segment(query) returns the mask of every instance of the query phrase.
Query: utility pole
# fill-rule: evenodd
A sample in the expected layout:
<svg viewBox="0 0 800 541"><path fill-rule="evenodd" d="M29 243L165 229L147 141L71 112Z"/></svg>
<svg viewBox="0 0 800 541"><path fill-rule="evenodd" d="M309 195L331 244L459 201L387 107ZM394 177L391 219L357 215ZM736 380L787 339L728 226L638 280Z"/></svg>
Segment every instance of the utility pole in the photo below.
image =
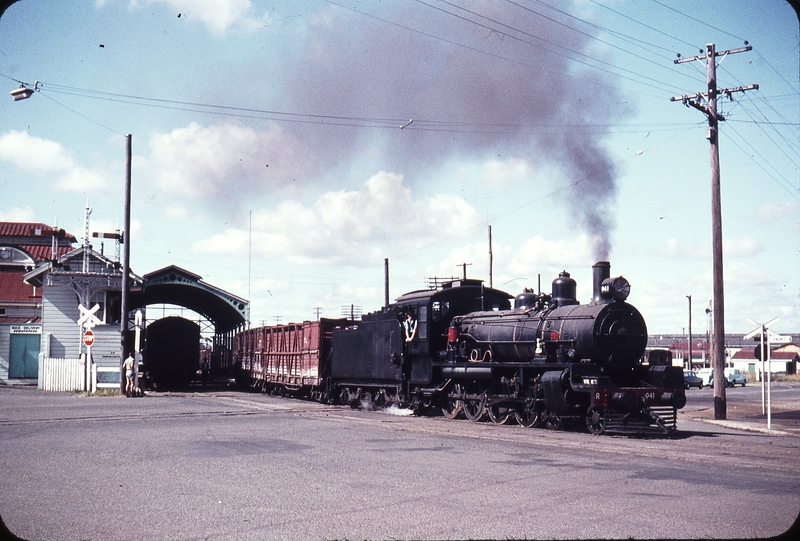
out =
<svg viewBox="0 0 800 541"><path fill-rule="evenodd" d="M691 58L677 58L674 64L706 60L708 92L669 98L673 101L680 101L699 110L707 115L709 128L706 134L710 144L712 224L713 280L713 300L714 324L712 336L713 355L712 366L714 370L714 415L717 420L726 420L726 398L724 380L725 357L723 259L722 254L722 238L718 133L719 121L725 121L724 117L717 112L717 96L722 93L730 97L733 92L742 92L748 90L758 89L758 85L754 85L718 90L716 78L716 57L736 53L749 51L753 48L745 43L745 47L716 53L715 44L707 44L705 53ZM698 100L706 100L707 106L703 106Z"/></svg>
<svg viewBox="0 0 800 541"><path fill-rule="evenodd" d="M130 269L130 240L131 186L132 139L132 134L126 134L126 168L124 212L123 251L121 286L120 351L120 391L124 393L126 386L126 379L124 363L128 353L129 345L127 339L130 307L128 302L130 289L129 279ZM138 372L138 366L134 367Z"/></svg>
<svg viewBox="0 0 800 541"><path fill-rule="evenodd" d="M384 290L384 307L388 308L390 303L389 284L389 259L385 257L384 262L384 273L385 277Z"/></svg>
<svg viewBox="0 0 800 541"><path fill-rule="evenodd" d="M493 286L493 263L492 240L492 227L490 224L488 227L488 237L489 259L489 287L492 288Z"/></svg>
<svg viewBox="0 0 800 541"><path fill-rule="evenodd" d="M692 371L692 359L693 355L692 346L692 295L687 295L689 310L688 333L688 364L687 369Z"/></svg>

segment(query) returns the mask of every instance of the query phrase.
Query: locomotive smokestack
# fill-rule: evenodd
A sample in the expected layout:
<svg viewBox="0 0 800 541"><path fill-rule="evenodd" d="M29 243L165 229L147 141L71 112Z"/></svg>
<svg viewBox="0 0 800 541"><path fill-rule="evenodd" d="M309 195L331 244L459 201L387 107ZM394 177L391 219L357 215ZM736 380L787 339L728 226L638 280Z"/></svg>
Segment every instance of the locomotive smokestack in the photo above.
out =
<svg viewBox="0 0 800 541"><path fill-rule="evenodd" d="M602 282L606 279L610 277L610 262L606 261L599 261L592 267L593 271L593 302L599 302L602 300L600 292Z"/></svg>

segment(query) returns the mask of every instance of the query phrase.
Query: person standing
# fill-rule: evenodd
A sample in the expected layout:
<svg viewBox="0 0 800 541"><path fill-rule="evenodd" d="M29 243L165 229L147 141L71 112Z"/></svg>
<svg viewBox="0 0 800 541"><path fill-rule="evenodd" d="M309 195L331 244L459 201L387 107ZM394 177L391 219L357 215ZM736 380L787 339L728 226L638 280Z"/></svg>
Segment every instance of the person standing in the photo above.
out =
<svg viewBox="0 0 800 541"><path fill-rule="evenodd" d="M134 396L135 367L135 362L132 352L125 360L123 364L127 381L126 388L126 396L129 397Z"/></svg>

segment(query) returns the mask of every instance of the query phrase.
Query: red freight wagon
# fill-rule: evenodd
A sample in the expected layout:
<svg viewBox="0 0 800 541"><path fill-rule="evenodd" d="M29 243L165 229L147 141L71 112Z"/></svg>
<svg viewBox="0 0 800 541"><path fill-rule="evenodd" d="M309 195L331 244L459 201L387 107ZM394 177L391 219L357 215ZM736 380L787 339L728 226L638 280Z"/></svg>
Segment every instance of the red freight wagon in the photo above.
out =
<svg viewBox="0 0 800 541"><path fill-rule="evenodd" d="M324 398L319 395L325 387L323 384L329 373L332 331L347 324L347 319L324 319L306 322L253 328L237 334L234 340L234 360L237 370L237 380L240 385L252 387L265 392L282 395L288 393L311 396L316 399Z"/></svg>

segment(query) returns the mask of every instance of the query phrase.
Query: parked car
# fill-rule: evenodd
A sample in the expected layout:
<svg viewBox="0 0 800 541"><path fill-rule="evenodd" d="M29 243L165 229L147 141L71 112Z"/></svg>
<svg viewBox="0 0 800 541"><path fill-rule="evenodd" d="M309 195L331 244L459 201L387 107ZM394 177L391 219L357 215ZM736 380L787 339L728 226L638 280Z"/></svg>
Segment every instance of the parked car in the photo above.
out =
<svg viewBox="0 0 800 541"><path fill-rule="evenodd" d="M714 372L713 368L702 368L697 372L697 376L700 377L704 386L713 386L713 372Z"/></svg>
<svg viewBox="0 0 800 541"><path fill-rule="evenodd" d="M732 387L736 385L746 386L746 376L737 369L731 368L726 368L724 372L724 381L726 387ZM704 368L699 370L697 374L702 380L704 385L713 387L714 383L714 368Z"/></svg>
<svg viewBox="0 0 800 541"><path fill-rule="evenodd" d="M726 380L728 386L732 387L736 385L741 385L743 388L746 384L746 376L737 369L731 368L726 368L724 372Z"/></svg>
<svg viewBox="0 0 800 541"><path fill-rule="evenodd" d="M697 376L694 371L688 370L684 370L684 383L687 390L692 387L696 387L699 389L703 389L703 379Z"/></svg>

